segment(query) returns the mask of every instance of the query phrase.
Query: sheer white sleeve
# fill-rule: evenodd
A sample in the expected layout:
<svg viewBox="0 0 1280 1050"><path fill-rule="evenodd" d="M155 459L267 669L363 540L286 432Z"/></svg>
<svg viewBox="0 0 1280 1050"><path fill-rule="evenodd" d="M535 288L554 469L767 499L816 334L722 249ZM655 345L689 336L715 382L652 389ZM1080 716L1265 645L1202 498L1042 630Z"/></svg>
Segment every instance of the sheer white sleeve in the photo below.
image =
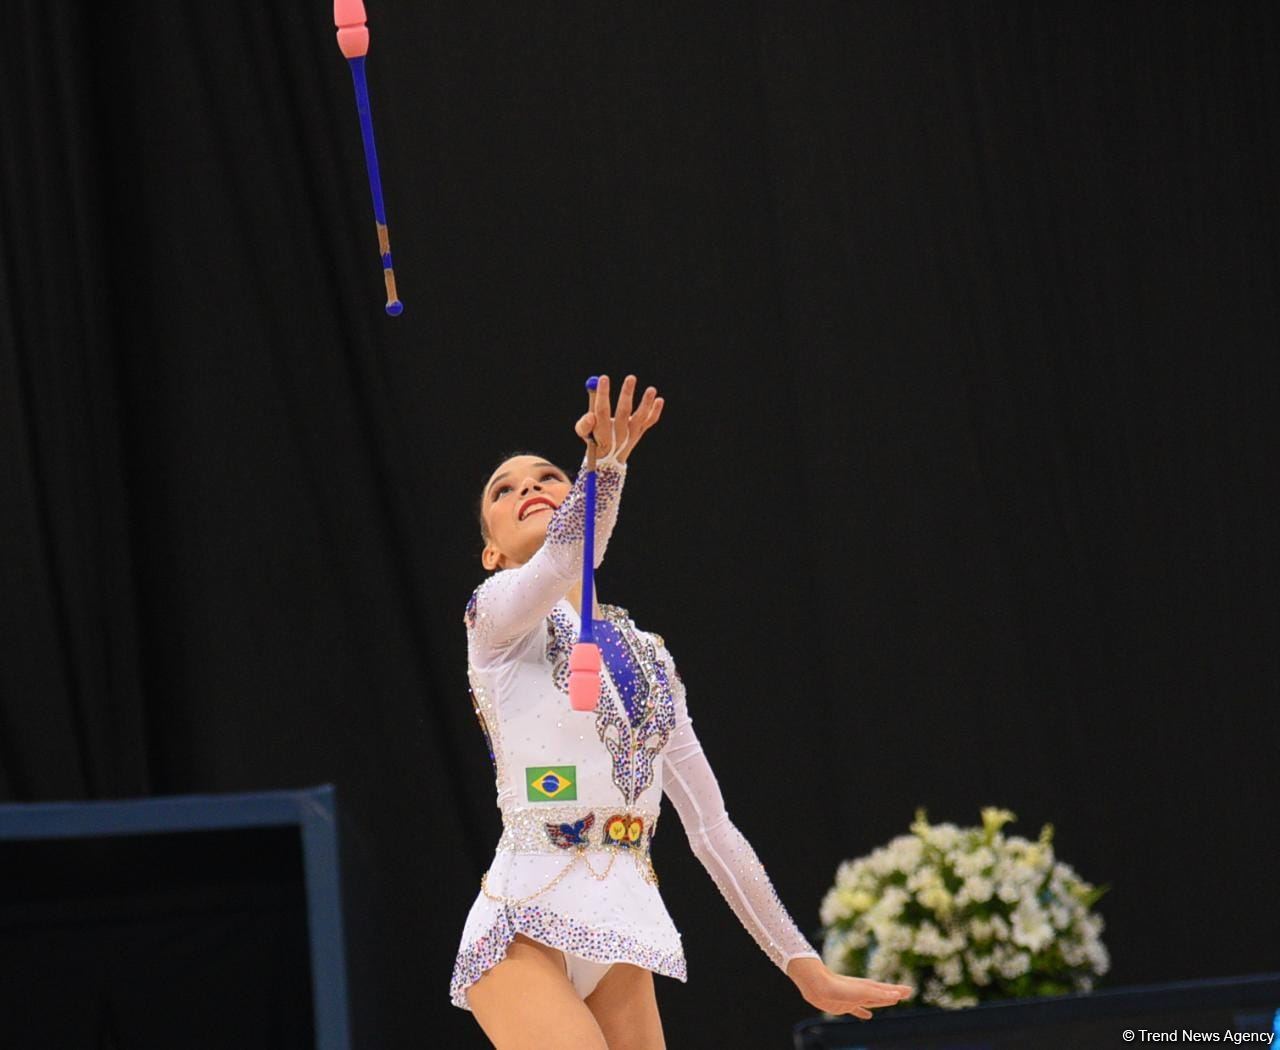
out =
<svg viewBox="0 0 1280 1050"><path fill-rule="evenodd" d="M688 712L684 686L666 646L659 646L659 655L672 689L676 714L675 726L663 751L663 789L676 808L692 849L740 921L773 963L784 971L791 960L803 956L821 958L786 910L751 845L729 818L716 778L696 736Z"/></svg>
<svg viewBox="0 0 1280 1050"><path fill-rule="evenodd" d="M524 565L495 572L474 591L463 614L472 656L481 663L541 625L542 621L575 581L582 568L585 515L585 459L567 496L549 517L544 543ZM599 568L617 518L626 465L610 459L597 461L593 567Z"/></svg>

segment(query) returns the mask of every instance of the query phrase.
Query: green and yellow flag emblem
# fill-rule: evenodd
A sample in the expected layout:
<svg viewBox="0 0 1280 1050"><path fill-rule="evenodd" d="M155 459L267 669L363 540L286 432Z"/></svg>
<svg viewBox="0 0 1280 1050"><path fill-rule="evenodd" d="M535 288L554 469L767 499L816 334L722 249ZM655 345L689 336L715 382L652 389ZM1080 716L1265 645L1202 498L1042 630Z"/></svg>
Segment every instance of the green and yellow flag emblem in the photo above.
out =
<svg viewBox="0 0 1280 1050"><path fill-rule="evenodd" d="M529 801L559 801L576 800L576 766L572 765L550 766L526 767L527 797Z"/></svg>

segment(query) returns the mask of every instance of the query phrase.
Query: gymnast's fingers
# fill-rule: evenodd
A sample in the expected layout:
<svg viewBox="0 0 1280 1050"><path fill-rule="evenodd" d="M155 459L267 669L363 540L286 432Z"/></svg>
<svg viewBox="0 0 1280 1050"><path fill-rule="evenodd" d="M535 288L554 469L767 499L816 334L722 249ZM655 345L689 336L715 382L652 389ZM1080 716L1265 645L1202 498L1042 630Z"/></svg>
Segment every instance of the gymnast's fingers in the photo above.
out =
<svg viewBox="0 0 1280 1050"><path fill-rule="evenodd" d="M642 400L640 406L632 416L628 430L628 441L624 455L620 458L624 459L628 456L645 432L653 425L661 411L661 398L655 398L656 392L655 387L649 387Z"/></svg>
<svg viewBox="0 0 1280 1050"><path fill-rule="evenodd" d="M660 397L653 397L650 409L639 428L633 428L633 444L659 420L664 404L664 399Z"/></svg>
<svg viewBox="0 0 1280 1050"><path fill-rule="evenodd" d="M608 376L601 374L596 389L596 400L594 411L596 422L593 428L597 446L597 453L602 456L607 455L613 446L613 423L610 409Z"/></svg>
<svg viewBox="0 0 1280 1050"><path fill-rule="evenodd" d="M871 988L877 993L882 993L897 999L906 999L911 998L914 994L914 990L910 985L879 982L873 982Z"/></svg>
<svg viewBox="0 0 1280 1050"><path fill-rule="evenodd" d="M636 376L629 375L625 378L618 397L614 416L615 432L626 433L630 424L633 408L633 394L636 383Z"/></svg>
<svg viewBox="0 0 1280 1050"><path fill-rule="evenodd" d="M665 400L661 397L656 397L653 402L651 413L645 423L645 431L656 424L661 415Z"/></svg>
<svg viewBox="0 0 1280 1050"><path fill-rule="evenodd" d="M653 404L657 389L649 385L644 394L639 405L631 415L629 423L629 430L633 440L639 437L648 426L653 410Z"/></svg>
<svg viewBox="0 0 1280 1050"><path fill-rule="evenodd" d="M866 1002L873 1005L893 1005L912 993L910 986L871 981L866 979L846 977L846 981L853 982L851 990Z"/></svg>
<svg viewBox="0 0 1280 1050"><path fill-rule="evenodd" d="M575 425L575 433L585 442L589 443L591 431L595 423L595 413L590 411L581 416Z"/></svg>
<svg viewBox="0 0 1280 1050"><path fill-rule="evenodd" d="M880 1008L895 1005L900 1001L897 996L863 991L841 997L846 1004L866 1008Z"/></svg>

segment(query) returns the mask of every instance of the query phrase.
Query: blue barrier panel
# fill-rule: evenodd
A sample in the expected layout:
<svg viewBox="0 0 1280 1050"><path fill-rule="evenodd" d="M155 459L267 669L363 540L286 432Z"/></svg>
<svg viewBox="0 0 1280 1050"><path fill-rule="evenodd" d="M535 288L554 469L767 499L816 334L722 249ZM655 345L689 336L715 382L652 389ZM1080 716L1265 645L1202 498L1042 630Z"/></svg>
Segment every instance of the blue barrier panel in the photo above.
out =
<svg viewBox="0 0 1280 1050"><path fill-rule="evenodd" d="M305 893L316 1050L350 1050L335 791L331 784L300 790L237 794L175 796L127 800L0 805L0 844L12 845L24 841L66 840L259 828L293 828L300 836Z"/></svg>

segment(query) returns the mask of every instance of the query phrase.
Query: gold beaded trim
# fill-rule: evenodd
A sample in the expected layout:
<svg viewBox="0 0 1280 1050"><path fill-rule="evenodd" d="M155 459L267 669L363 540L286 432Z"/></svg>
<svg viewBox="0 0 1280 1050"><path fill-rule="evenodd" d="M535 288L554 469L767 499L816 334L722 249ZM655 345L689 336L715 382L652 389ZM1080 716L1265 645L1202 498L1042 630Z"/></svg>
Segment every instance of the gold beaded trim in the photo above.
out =
<svg viewBox="0 0 1280 1050"><path fill-rule="evenodd" d="M624 852L632 853L637 867L645 881L657 887L658 878L650 855L646 852L642 859L639 853L628 849L620 848L609 849L610 858L603 872L597 873L587 858L588 847L579 847L573 850L573 855L567 865L548 883L533 893L521 898L515 898L491 893L488 888L488 870L483 874L481 880L481 889L486 897L507 905L520 905L532 900L551 889L563 879L577 862L581 860L595 880L602 881L608 876L618 855Z"/></svg>
<svg viewBox="0 0 1280 1050"><path fill-rule="evenodd" d="M617 856L618 850L614 850L603 873L597 874L586 857L586 849L579 848L573 851L574 854L570 861L550 882L534 893L522 898L513 898L492 894L488 889L487 881L488 871L483 874L481 881L482 892L491 899L510 905L518 905L530 901L558 884L580 858L596 881L602 881L609 873Z"/></svg>

